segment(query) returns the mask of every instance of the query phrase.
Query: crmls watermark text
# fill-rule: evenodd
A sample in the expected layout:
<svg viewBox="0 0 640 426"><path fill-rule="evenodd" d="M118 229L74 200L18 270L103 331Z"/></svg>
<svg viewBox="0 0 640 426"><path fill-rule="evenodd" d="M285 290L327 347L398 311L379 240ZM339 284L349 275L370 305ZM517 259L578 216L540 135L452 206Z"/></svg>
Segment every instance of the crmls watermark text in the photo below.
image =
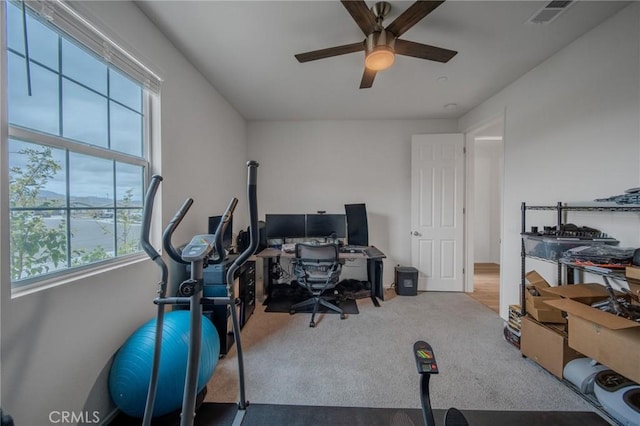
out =
<svg viewBox="0 0 640 426"><path fill-rule="evenodd" d="M49 419L50 423L55 424L96 424L100 422L99 411L82 411L78 412L72 411L53 411L49 413Z"/></svg>

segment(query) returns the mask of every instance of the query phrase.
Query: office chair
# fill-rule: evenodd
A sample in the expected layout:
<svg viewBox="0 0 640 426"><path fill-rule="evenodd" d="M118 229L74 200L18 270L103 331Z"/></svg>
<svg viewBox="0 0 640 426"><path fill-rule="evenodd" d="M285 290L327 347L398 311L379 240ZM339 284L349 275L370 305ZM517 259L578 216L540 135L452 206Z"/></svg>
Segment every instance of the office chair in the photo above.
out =
<svg viewBox="0 0 640 426"><path fill-rule="evenodd" d="M345 319L345 314L342 309L326 300L322 295L325 291L335 288L338 283L341 270L341 264L338 258L339 251L337 245L333 244L311 245L309 244L299 243L295 245L294 274L299 285L303 286L312 294L311 298L295 304L290 307L290 314L294 314L297 309L313 305L313 311L310 322L310 327L315 327L314 319L320 305L339 313L341 319Z"/></svg>

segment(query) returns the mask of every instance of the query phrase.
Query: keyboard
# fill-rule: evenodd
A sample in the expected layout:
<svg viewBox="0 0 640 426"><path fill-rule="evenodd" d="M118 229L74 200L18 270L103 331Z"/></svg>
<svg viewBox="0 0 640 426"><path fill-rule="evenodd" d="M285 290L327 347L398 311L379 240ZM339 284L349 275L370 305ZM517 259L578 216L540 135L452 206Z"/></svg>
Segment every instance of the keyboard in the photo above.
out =
<svg viewBox="0 0 640 426"><path fill-rule="evenodd" d="M286 253L294 253L295 249L295 243L287 243L282 245L282 251Z"/></svg>
<svg viewBox="0 0 640 426"><path fill-rule="evenodd" d="M367 246L346 245L339 248L339 251L343 253L366 253L369 247Z"/></svg>

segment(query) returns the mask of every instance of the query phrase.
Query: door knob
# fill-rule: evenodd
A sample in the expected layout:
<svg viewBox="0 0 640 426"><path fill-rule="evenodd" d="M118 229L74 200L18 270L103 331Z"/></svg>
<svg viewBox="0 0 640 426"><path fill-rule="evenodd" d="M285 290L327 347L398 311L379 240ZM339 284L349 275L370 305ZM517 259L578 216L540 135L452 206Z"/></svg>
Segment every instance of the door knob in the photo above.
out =
<svg viewBox="0 0 640 426"><path fill-rule="evenodd" d="M417 231L414 231L413 234L415 236L422 236L422 234Z"/></svg>

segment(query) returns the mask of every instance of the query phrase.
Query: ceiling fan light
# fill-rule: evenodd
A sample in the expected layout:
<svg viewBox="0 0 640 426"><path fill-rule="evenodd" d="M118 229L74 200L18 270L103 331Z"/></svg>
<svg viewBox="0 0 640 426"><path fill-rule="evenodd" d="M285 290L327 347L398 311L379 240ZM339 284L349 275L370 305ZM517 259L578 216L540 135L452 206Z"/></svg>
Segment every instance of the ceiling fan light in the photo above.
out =
<svg viewBox="0 0 640 426"><path fill-rule="evenodd" d="M394 51L390 48L386 46L378 46L366 54L365 62L365 67L371 70L376 71L381 71L387 69L392 66L395 60L395 56Z"/></svg>

